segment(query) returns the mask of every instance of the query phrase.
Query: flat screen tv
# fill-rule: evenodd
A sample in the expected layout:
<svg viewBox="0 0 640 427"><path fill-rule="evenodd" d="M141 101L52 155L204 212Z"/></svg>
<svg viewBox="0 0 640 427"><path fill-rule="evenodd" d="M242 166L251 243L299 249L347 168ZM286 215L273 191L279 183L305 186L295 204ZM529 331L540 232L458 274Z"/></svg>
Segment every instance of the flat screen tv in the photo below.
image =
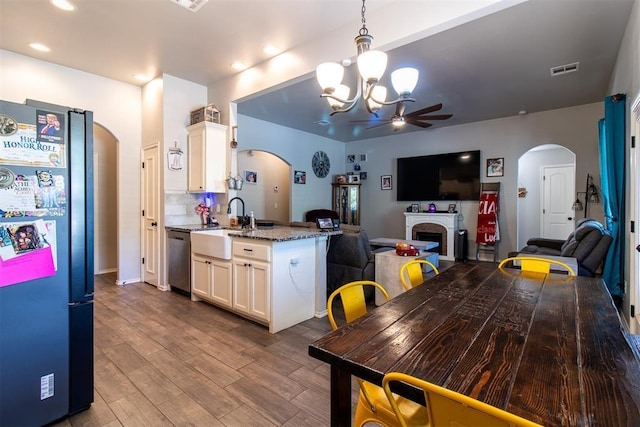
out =
<svg viewBox="0 0 640 427"><path fill-rule="evenodd" d="M397 158L397 201L466 200L479 200L480 192L480 151L474 151L402 158Z"/></svg>

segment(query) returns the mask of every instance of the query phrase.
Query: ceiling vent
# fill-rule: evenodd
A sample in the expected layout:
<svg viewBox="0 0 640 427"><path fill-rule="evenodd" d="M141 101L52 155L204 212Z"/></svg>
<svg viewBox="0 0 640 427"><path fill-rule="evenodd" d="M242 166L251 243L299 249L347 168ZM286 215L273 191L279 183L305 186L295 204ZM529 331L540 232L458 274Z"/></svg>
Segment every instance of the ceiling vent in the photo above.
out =
<svg viewBox="0 0 640 427"><path fill-rule="evenodd" d="M198 10L208 2L208 0L170 0L173 2L193 12L195 12Z"/></svg>
<svg viewBox="0 0 640 427"><path fill-rule="evenodd" d="M553 67L550 70L551 76L556 76L565 74L578 71L579 69L579 61L574 63L559 66Z"/></svg>

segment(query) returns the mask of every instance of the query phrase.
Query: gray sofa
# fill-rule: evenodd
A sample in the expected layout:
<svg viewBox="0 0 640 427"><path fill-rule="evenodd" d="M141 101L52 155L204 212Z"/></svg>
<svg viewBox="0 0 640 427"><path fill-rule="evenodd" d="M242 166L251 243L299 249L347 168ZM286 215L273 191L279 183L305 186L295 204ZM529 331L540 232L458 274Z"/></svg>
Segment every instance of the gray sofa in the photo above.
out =
<svg viewBox="0 0 640 427"><path fill-rule="evenodd" d="M541 238L532 238L527 241L527 246L523 248L519 251L510 253L509 256L515 256L519 254L564 256L576 258L578 265L578 275L594 277L598 269L606 256L607 252L612 241L610 233L605 229L601 223L593 219L588 218L577 221L575 230L570 234L566 240L560 240Z"/></svg>

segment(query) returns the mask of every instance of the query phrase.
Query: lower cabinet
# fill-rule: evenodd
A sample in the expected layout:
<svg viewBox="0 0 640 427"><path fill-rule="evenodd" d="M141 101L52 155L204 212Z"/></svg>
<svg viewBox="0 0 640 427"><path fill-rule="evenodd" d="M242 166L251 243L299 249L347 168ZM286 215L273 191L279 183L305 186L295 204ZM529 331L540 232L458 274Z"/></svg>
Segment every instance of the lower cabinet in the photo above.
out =
<svg viewBox="0 0 640 427"><path fill-rule="evenodd" d="M199 297L226 307L232 307L232 271L231 262L196 254L192 254L192 276L191 280L192 286L192 299L198 301Z"/></svg>
<svg viewBox="0 0 640 427"><path fill-rule="evenodd" d="M271 311L271 245L249 242L242 240L233 240L233 247L233 309L262 321L269 322Z"/></svg>
<svg viewBox="0 0 640 427"><path fill-rule="evenodd" d="M254 318L266 321L270 321L270 265L267 263L251 259L234 258L232 262L233 268L233 308L238 311L249 315Z"/></svg>

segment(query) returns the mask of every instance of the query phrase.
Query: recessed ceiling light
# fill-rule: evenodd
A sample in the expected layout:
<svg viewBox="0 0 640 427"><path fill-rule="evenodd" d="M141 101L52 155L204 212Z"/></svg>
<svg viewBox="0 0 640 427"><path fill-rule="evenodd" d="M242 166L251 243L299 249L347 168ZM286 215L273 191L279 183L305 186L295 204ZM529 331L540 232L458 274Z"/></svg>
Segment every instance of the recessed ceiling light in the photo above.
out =
<svg viewBox="0 0 640 427"><path fill-rule="evenodd" d="M327 120L319 120L315 121L315 124L322 126L327 126L331 124L332 123Z"/></svg>
<svg viewBox="0 0 640 427"><path fill-rule="evenodd" d="M279 49L274 46L270 44L264 46L263 51L265 54L274 56L280 53L280 49Z"/></svg>
<svg viewBox="0 0 640 427"><path fill-rule="evenodd" d="M146 75L142 74L137 74L133 76L135 79L141 81L146 82L152 79Z"/></svg>
<svg viewBox="0 0 640 427"><path fill-rule="evenodd" d="M71 11L75 10L75 7L70 1L66 0L50 0L51 4L60 9L67 11Z"/></svg>
<svg viewBox="0 0 640 427"><path fill-rule="evenodd" d="M33 42L35 43L30 43L29 46L33 49L43 52L50 52L51 49L43 44L37 43Z"/></svg>
<svg viewBox="0 0 640 427"><path fill-rule="evenodd" d="M241 71L247 69L248 67L244 64L241 62L237 61L233 63L232 62L231 66L233 69Z"/></svg>

